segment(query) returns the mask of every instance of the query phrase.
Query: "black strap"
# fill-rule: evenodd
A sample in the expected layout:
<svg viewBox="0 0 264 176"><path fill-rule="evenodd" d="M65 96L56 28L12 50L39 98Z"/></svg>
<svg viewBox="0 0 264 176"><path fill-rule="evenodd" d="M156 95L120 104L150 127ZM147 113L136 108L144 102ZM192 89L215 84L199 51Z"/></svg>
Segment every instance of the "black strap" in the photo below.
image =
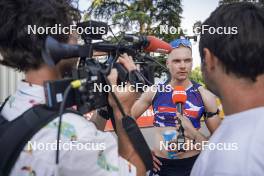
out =
<svg viewBox="0 0 264 176"><path fill-rule="evenodd" d="M7 121L0 125L0 154L1 158L0 163L0 176L4 176L9 175L13 167L21 152L30 139L42 128L51 121L56 118L60 114L58 112L51 109L44 105L37 105L28 110L20 116L11 122ZM133 118L127 117L129 118L123 118L122 122L125 130L135 149L143 161L145 165L147 170L153 169L152 160L152 155L150 150L141 132L135 122ZM71 111L67 111L70 112L75 113L77 112Z"/></svg>
<svg viewBox="0 0 264 176"><path fill-rule="evenodd" d="M8 122L1 114L2 110L8 101L10 97L11 96L7 97L3 103L1 104L0 111L0 125L4 124L4 123ZM0 127L0 134L1 136L1 132L2 132Z"/></svg>
<svg viewBox="0 0 264 176"><path fill-rule="evenodd" d="M218 108L216 112L207 112L206 109L204 113L203 113L205 121L206 119L207 121L209 117L210 118L214 116L214 115L218 115L220 111L219 110ZM204 104L201 93L200 93L199 89L198 89L201 85L195 82L196 81L191 81L193 85L193 86L197 91L200 95L202 103Z"/></svg>
<svg viewBox="0 0 264 176"><path fill-rule="evenodd" d="M3 175L9 175L10 172L21 152L27 143L33 136L35 134L42 128L47 124L58 116L58 112L54 111L50 109L44 105L37 105L30 109L14 120L1 125L0 129L4 129L0 135L0 154L1 158L0 163L0 169Z"/></svg>
<svg viewBox="0 0 264 176"><path fill-rule="evenodd" d="M216 112L205 112L204 115L204 119L207 120L209 119L207 118L210 118L214 116L219 114L220 111L219 110L218 108Z"/></svg>
<svg viewBox="0 0 264 176"><path fill-rule="evenodd" d="M128 116L122 118L122 125L126 132L130 140L136 151L142 160L146 168L146 170L152 170L153 168L153 160L151 151L147 144L147 143L135 120L132 118Z"/></svg>
<svg viewBox="0 0 264 176"><path fill-rule="evenodd" d="M4 128L1 128L3 125L4 124L8 122L1 114L1 112L3 108L7 102L9 98L8 96L2 104L1 103L0 111L0 137L2 133L2 130L4 130ZM0 169L0 176L4 176L2 169ZM1 142L0 145L3 145Z"/></svg>
<svg viewBox="0 0 264 176"><path fill-rule="evenodd" d="M7 102L9 100L10 96L8 96L1 105L0 110L1 112L3 108Z"/></svg>
<svg viewBox="0 0 264 176"><path fill-rule="evenodd" d="M8 96L1 105L0 110L0 114L1 112L8 100L9 100L10 96Z"/></svg>

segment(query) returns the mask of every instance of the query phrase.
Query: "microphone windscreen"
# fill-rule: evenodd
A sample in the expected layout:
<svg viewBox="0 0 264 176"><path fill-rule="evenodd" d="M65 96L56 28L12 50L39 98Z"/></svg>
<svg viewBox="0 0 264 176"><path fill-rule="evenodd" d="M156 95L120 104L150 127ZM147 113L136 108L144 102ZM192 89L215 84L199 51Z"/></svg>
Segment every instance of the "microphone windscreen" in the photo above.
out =
<svg viewBox="0 0 264 176"><path fill-rule="evenodd" d="M171 45L166 42L159 39L153 36L147 36L147 37L149 44L146 48L144 48L145 51L150 52L166 53L166 54L170 52L172 49Z"/></svg>
<svg viewBox="0 0 264 176"><path fill-rule="evenodd" d="M174 104L179 103L185 104L183 103L185 103L187 99L187 95L184 87L182 86L175 86L173 92L172 96L172 100Z"/></svg>

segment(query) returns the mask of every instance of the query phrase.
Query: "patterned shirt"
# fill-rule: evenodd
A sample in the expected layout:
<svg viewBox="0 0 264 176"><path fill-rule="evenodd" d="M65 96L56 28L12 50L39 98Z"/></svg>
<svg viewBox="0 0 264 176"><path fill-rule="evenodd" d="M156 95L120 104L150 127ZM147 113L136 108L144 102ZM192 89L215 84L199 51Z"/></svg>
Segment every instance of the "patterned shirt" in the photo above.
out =
<svg viewBox="0 0 264 176"><path fill-rule="evenodd" d="M61 145L59 164L59 174L64 176L81 175L106 176L123 176L125 175L132 176L136 175L136 168L129 163L124 159L118 155L118 147L117 142L111 133L99 131L93 123L76 114L70 113L63 114L60 147ZM58 118L56 118L37 132L26 145L20 155L11 172L11 176L24 175L51 176L56 174L55 156L56 152L56 144L58 124ZM15 94L11 96L5 105L1 113L6 120L10 121L14 120L21 115L27 110L33 106L39 104L45 104L44 88L37 85L31 85L25 82L21 82L18 89Z"/></svg>

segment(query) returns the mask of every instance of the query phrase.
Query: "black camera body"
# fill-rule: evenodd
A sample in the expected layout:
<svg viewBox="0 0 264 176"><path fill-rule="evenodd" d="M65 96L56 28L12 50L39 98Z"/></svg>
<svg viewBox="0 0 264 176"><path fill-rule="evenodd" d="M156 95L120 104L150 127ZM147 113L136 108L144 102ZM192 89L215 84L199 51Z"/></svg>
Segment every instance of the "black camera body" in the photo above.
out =
<svg viewBox="0 0 264 176"><path fill-rule="evenodd" d="M86 37L82 35L82 39L85 41L85 45L72 45L60 43L51 37L47 37L44 47L42 51L42 55L46 63L52 66L56 65L60 60L69 58L80 57L80 61L78 67L72 71L72 74L69 79L65 79L53 81L45 81L44 86L47 104L50 108L59 109L61 103L65 98L64 92L71 82L75 80L82 80L82 85L77 89L70 90L65 105L66 109L68 107L76 106L77 110L82 113L86 113L91 111L108 105L108 92L96 90L96 86L101 86L103 87L107 85L106 79L112 68L116 68L118 72L118 84L129 82L145 84L150 82L144 77L143 73L148 73L148 77L152 76L149 70L146 70L150 64L144 63L144 58L139 54L141 51L141 47L138 43L134 45L124 43L112 44L108 42L104 42L92 43L92 36ZM139 57L140 63L143 69L141 74L140 72L129 78L134 80L129 80L128 71L120 64L115 62L121 53L128 53L133 56L135 60ZM107 61L102 63L93 58L92 54L94 50L104 52L108 54ZM92 23L83 23L87 25ZM96 40L99 38L96 35Z"/></svg>
<svg viewBox="0 0 264 176"><path fill-rule="evenodd" d="M108 105L108 92L102 91L107 85L105 78L107 70L107 65L99 62L93 59L87 59L85 65L77 69L72 70L72 79L65 79L53 81L45 81L44 85L46 100L48 107L55 109L59 109L60 105L63 100L64 96L64 92L67 87L72 81L77 80L83 80L84 82L80 88L71 90L67 98L65 106L68 107L76 106L77 110L82 113L86 113L99 108L104 107ZM120 63L115 63L113 67L117 69L118 73L118 85L124 85L128 80L128 72Z"/></svg>
<svg viewBox="0 0 264 176"><path fill-rule="evenodd" d="M103 107L107 105L108 93L103 91L97 91L96 86L105 86L106 82L102 70L105 70L105 65L96 61L97 60L90 59L86 61L85 66L77 69L72 70L72 79L65 79L53 81L46 81L44 84L46 99L47 105L51 108L55 109L59 109L60 104L64 97L64 92L67 87L72 81L77 80L83 80L85 81L80 88L71 90L67 98L65 106L68 107L76 106L77 110L82 113L86 113L92 110L97 109Z"/></svg>

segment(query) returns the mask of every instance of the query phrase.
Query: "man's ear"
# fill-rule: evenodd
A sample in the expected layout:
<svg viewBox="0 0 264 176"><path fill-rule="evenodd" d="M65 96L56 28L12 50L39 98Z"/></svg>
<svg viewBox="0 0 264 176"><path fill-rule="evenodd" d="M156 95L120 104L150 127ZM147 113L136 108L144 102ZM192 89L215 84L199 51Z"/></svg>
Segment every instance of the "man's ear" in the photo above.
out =
<svg viewBox="0 0 264 176"><path fill-rule="evenodd" d="M207 48L205 48L203 49L204 55L204 60L206 67L207 71L209 71L215 69L217 63L216 58L212 52Z"/></svg>

